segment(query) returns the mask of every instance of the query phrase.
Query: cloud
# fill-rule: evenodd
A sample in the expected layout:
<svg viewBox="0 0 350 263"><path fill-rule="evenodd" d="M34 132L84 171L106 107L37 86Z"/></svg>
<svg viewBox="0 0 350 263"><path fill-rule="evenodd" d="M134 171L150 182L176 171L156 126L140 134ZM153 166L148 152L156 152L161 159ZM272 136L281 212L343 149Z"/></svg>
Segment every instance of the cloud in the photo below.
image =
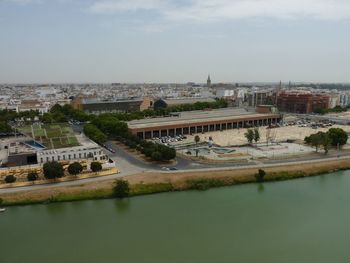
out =
<svg viewBox="0 0 350 263"><path fill-rule="evenodd" d="M96 1L89 7L89 11L93 12L94 13L110 13L130 11L151 10L166 10L165 6L164 5L165 1L157 0L118 0L116 1L111 0L107 1Z"/></svg>
<svg viewBox="0 0 350 263"><path fill-rule="evenodd" d="M108 14L128 12L146 12L153 11L169 20L182 21L188 21L188 20L201 22L216 21L231 19L262 18L291 19L307 18L323 20L341 20L350 18L350 0L186 0L182 1L174 0L95 0L89 8L90 12L101 14Z"/></svg>
<svg viewBox="0 0 350 263"><path fill-rule="evenodd" d="M0 4L1 2L5 3L10 3L24 5L26 4L39 3L42 1L40 0L3 0L1 1L0 0Z"/></svg>

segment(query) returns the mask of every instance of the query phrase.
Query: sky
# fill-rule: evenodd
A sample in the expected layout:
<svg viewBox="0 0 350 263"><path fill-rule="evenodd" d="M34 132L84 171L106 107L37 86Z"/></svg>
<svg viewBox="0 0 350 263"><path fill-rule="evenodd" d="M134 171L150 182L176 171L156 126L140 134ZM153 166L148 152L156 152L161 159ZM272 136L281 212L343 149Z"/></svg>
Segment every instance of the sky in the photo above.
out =
<svg viewBox="0 0 350 263"><path fill-rule="evenodd" d="M279 80L297 82L350 82L350 0L344 0L0 0L0 83L109 83L113 82L148 83L164 83L205 82L209 73L213 83L222 82L278 82Z"/></svg>

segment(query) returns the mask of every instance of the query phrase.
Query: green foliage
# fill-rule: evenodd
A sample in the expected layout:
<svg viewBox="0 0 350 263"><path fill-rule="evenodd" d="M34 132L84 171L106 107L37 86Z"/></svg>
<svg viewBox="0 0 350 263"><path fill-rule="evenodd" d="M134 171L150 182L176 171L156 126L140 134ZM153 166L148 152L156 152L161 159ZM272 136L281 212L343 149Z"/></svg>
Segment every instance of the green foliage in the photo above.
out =
<svg viewBox="0 0 350 263"><path fill-rule="evenodd" d="M5 182L8 183L12 183L16 182L17 178L13 175L7 175L5 178Z"/></svg>
<svg viewBox="0 0 350 263"><path fill-rule="evenodd" d="M64 176L64 170L62 164L58 162L54 161L50 162L48 162L43 165L43 169L45 178L48 179L53 179L60 178Z"/></svg>
<svg viewBox="0 0 350 263"><path fill-rule="evenodd" d="M336 113L345 112L349 109L346 107L337 106L331 109L318 108L314 110L314 113L323 115L329 113Z"/></svg>
<svg viewBox="0 0 350 263"><path fill-rule="evenodd" d="M329 132L325 133L326 132L319 132L315 134L313 134L304 138L304 142L316 148L316 152L318 152L319 147L322 146L325 152L325 154L327 154L329 150L329 146L331 145L332 140L329 134Z"/></svg>
<svg viewBox="0 0 350 263"><path fill-rule="evenodd" d="M81 110L78 109L74 109L71 105L67 104L63 105L65 106L60 106L58 103L51 108L50 113L47 113L47 115L44 114L43 119L44 122L48 121L55 122L64 122L68 120L69 119L73 119L75 120L84 122L90 120L91 117Z"/></svg>
<svg viewBox="0 0 350 263"><path fill-rule="evenodd" d="M316 152L318 152L319 147L322 146L325 152L325 154L327 154L331 145L334 146L341 146L347 143L348 137L348 135L343 129L339 128L332 128L327 132L319 132L315 134L313 134L304 138L304 142L316 148Z"/></svg>
<svg viewBox="0 0 350 263"><path fill-rule="evenodd" d="M248 129L246 133L244 135L249 143L252 143L254 139L254 131L252 129Z"/></svg>
<svg viewBox="0 0 350 263"><path fill-rule="evenodd" d="M78 162L75 162L73 163L68 166L68 170L69 174L74 175L80 174L83 170L83 166Z"/></svg>
<svg viewBox="0 0 350 263"><path fill-rule="evenodd" d="M264 171L265 170L259 169L257 174L255 175L257 182L263 182L266 175L266 172Z"/></svg>
<svg viewBox="0 0 350 263"><path fill-rule="evenodd" d="M97 172L101 171L102 170L102 166L100 162L91 162L90 167L91 170L96 173Z"/></svg>
<svg viewBox="0 0 350 263"><path fill-rule="evenodd" d="M38 175L37 172L33 171L31 172L29 172L27 176L27 180L29 181L33 181L32 182L37 180L38 179Z"/></svg>
<svg viewBox="0 0 350 263"><path fill-rule="evenodd" d="M114 189L114 193L117 198L123 198L129 196L130 189L129 186L129 182L125 180L119 179L115 181L117 182L116 183Z"/></svg>
<svg viewBox="0 0 350 263"><path fill-rule="evenodd" d="M200 138L197 134L194 138L195 143L198 144L200 142Z"/></svg>
<svg viewBox="0 0 350 263"><path fill-rule="evenodd" d="M98 143L103 143L107 140L107 136L99 129L94 125L92 124L88 124L84 125L84 134L90 138L92 140Z"/></svg>
<svg viewBox="0 0 350 263"><path fill-rule="evenodd" d="M260 139L260 133L258 128L254 128L254 134L253 138L256 144Z"/></svg>
<svg viewBox="0 0 350 263"><path fill-rule="evenodd" d="M339 128L333 128L329 129L328 133L331 140L331 144L334 146L342 146L346 144L348 139L348 135L343 129Z"/></svg>
<svg viewBox="0 0 350 263"><path fill-rule="evenodd" d="M5 121L0 121L0 133L9 133L13 130L12 129Z"/></svg>
<svg viewBox="0 0 350 263"><path fill-rule="evenodd" d="M152 160L157 161L161 161L162 159L162 154L158 151L154 151L156 152L152 152L151 156Z"/></svg>
<svg viewBox="0 0 350 263"><path fill-rule="evenodd" d="M202 190L200 191L206 190L213 187L220 187L225 185L225 182L221 180L213 179L206 179L202 178L204 179L192 179L187 181L188 188L194 190Z"/></svg>
<svg viewBox="0 0 350 263"><path fill-rule="evenodd" d="M328 110L324 108L316 108L314 111L314 113L322 115L324 115L328 113Z"/></svg>
<svg viewBox="0 0 350 263"><path fill-rule="evenodd" d="M32 110L28 111L20 112L19 113L9 110L0 110L0 122L4 122L7 123L8 121L12 121L16 119L21 119L21 118L25 119L29 118L33 120L34 118L35 117L40 115L41 114L37 111Z"/></svg>

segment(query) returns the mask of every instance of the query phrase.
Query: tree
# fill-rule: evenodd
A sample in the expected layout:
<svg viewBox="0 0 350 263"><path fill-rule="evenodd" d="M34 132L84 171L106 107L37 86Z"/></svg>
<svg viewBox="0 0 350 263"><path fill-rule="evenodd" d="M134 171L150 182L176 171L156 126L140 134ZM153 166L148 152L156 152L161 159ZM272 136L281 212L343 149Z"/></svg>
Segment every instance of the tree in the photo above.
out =
<svg viewBox="0 0 350 263"><path fill-rule="evenodd" d="M12 128L5 122L0 122L0 133L8 133L12 131Z"/></svg>
<svg viewBox="0 0 350 263"><path fill-rule="evenodd" d="M16 182L17 178L13 175L7 175L5 178L5 182L8 183L12 183Z"/></svg>
<svg viewBox="0 0 350 263"><path fill-rule="evenodd" d="M102 170L102 166L100 162L91 162L90 167L91 170L96 173Z"/></svg>
<svg viewBox="0 0 350 263"><path fill-rule="evenodd" d="M194 138L194 140L196 144L196 145L200 142L200 138L197 134Z"/></svg>
<svg viewBox="0 0 350 263"><path fill-rule="evenodd" d="M319 135L321 138L321 143L323 147L325 154L327 154L332 141L329 135L329 133L321 132L320 131Z"/></svg>
<svg viewBox="0 0 350 263"><path fill-rule="evenodd" d="M158 151L156 151L152 153L151 156L152 160L156 161L160 161L164 158L162 158L162 154Z"/></svg>
<svg viewBox="0 0 350 263"><path fill-rule="evenodd" d="M117 179L116 182L114 189L114 193L117 198L123 198L129 196L130 189L129 186L129 182L125 180L121 179Z"/></svg>
<svg viewBox="0 0 350 263"><path fill-rule="evenodd" d="M75 162L73 163L68 166L68 170L69 174L73 175L77 175L83 171L83 167L79 162Z"/></svg>
<svg viewBox="0 0 350 263"><path fill-rule="evenodd" d="M319 147L322 145L324 149L326 154L328 153L329 147L331 143L331 140L328 134L329 133L319 132L317 133L304 138L305 143L306 143L316 148L316 152L318 152Z"/></svg>
<svg viewBox="0 0 350 263"><path fill-rule="evenodd" d="M84 126L84 134L92 140L98 143L103 143L107 140L107 136L98 128L95 125L91 124L87 124L85 125Z"/></svg>
<svg viewBox="0 0 350 263"><path fill-rule="evenodd" d="M256 144L260 139L260 133L258 128L255 128L254 131L254 140Z"/></svg>
<svg viewBox="0 0 350 263"><path fill-rule="evenodd" d="M64 176L64 170L62 164L55 161L51 161L53 162L48 162L44 164L43 169L45 178L48 179L55 179L60 178Z"/></svg>
<svg viewBox="0 0 350 263"><path fill-rule="evenodd" d="M266 177L266 172L264 170L260 169L259 169L257 174L255 175L256 179L258 182L263 182L264 180L265 175Z"/></svg>
<svg viewBox="0 0 350 263"><path fill-rule="evenodd" d="M334 146L342 146L346 144L348 139L348 135L343 129L339 128L333 128L329 129L328 133L331 140L331 144Z"/></svg>
<svg viewBox="0 0 350 263"><path fill-rule="evenodd" d="M27 180L33 182L37 180L38 179L38 175L37 172L33 171L31 172L29 172L27 176Z"/></svg>
<svg viewBox="0 0 350 263"><path fill-rule="evenodd" d="M252 143L254 139L254 131L252 129L248 129L246 133L244 134L246 138L249 143Z"/></svg>

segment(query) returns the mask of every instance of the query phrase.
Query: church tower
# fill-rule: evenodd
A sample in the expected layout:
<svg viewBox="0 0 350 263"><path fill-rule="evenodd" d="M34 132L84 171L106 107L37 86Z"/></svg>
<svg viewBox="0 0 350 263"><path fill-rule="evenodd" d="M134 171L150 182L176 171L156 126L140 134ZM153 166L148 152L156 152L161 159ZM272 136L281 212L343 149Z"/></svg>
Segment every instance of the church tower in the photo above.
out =
<svg viewBox="0 0 350 263"><path fill-rule="evenodd" d="M211 86L211 79L209 74L208 76L207 83L207 87L210 88Z"/></svg>

